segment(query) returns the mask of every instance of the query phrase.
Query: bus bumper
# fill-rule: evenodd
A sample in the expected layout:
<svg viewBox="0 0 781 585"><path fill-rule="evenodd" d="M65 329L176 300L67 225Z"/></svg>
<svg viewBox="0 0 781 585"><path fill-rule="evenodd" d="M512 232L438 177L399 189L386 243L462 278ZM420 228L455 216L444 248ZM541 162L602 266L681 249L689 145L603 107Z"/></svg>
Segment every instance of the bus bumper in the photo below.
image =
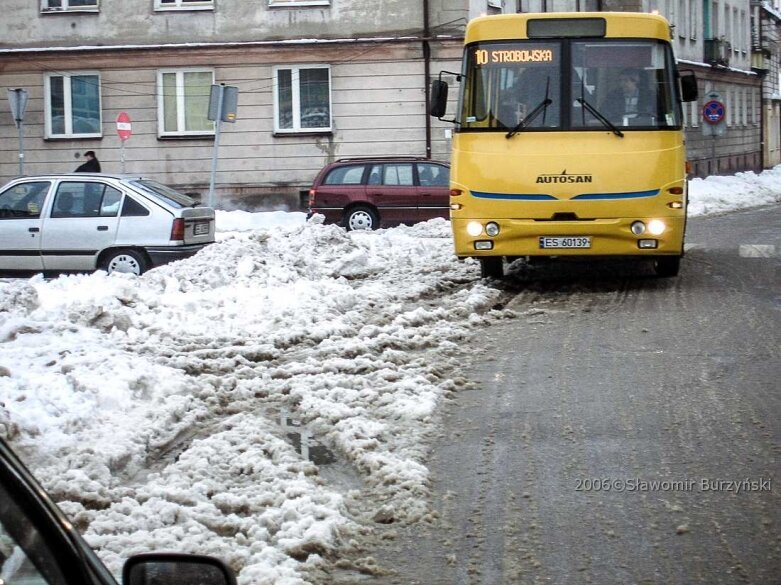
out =
<svg viewBox="0 0 781 585"><path fill-rule="evenodd" d="M557 221L518 219L473 219L451 218L456 254L459 258L501 256L512 257L535 256L638 256L683 255L683 243L685 224L685 216L672 217L642 217L565 221ZM664 222L664 231L659 234L651 234L648 229L654 220ZM490 222L498 225L498 234L491 236L486 233L486 227ZM641 233L633 232L632 225L642 221L646 229ZM475 222L481 225L480 234L474 235L478 229Z"/></svg>

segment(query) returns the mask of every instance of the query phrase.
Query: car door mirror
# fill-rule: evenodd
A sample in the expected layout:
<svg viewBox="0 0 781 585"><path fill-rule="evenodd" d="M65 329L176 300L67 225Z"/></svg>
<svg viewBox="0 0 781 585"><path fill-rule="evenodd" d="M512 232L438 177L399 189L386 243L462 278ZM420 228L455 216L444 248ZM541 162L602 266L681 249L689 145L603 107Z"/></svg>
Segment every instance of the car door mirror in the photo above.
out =
<svg viewBox="0 0 781 585"><path fill-rule="evenodd" d="M123 567L122 580L123 585L190 585L194 583L201 585L236 585L236 577L232 570L220 560L209 556L172 553L143 553L128 558Z"/></svg>

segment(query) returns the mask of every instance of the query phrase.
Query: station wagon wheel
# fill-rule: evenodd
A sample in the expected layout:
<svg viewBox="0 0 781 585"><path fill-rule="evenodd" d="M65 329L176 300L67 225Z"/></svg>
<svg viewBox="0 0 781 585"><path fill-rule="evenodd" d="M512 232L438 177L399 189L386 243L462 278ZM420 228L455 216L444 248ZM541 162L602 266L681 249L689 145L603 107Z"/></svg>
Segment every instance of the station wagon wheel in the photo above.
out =
<svg viewBox="0 0 781 585"><path fill-rule="evenodd" d="M126 249L120 249L109 252L106 256L102 266L108 273L117 272L129 273L137 275L141 275L147 268L146 261L142 254L134 250Z"/></svg>
<svg viewBox="0 0 781 585"><path fill-rule="evenodd" d="M345 227L349 230L371 230L379 228L379 218L376 212L368 206L359 205L352 208L346 212L344 221Z"/></svg>

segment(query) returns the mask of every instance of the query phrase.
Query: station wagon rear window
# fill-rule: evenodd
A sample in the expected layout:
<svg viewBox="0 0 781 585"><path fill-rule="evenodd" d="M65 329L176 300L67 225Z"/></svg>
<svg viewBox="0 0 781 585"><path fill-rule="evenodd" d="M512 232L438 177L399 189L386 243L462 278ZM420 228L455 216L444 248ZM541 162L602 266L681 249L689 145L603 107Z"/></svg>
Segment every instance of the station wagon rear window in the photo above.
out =
<svg viewBox="0 0 781 585"><path fill-rule="evenodd" d="M362 179L365 167L364 165L355 165L353 166L344 166L333 169L324 180L324 184L329 185L359 185L362 183Z"/></svg>

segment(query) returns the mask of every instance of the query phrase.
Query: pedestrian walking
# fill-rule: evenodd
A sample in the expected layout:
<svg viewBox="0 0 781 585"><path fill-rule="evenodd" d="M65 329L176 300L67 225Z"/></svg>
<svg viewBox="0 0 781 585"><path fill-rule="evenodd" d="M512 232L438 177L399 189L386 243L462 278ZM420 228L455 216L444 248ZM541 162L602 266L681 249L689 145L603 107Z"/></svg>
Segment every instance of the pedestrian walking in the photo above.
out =
<svg viewBox="0 0 781 585"><path fill-rule="evenodd" d="M90 150L84 153L84 155L87 160L82 164L75 169L75 172L83 172L94 173L92 172L101 173L101 166L95 154L95 152Z"/></svg>

